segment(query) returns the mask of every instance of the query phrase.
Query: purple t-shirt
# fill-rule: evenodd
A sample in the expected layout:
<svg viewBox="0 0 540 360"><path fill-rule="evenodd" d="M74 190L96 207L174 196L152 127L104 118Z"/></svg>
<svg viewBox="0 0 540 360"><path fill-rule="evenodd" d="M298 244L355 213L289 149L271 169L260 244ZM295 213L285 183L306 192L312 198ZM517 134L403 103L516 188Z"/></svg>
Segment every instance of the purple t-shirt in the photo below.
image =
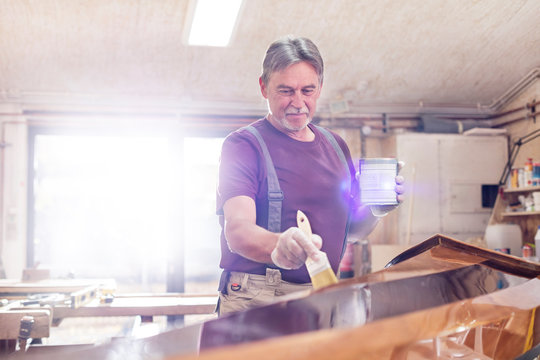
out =
<svg viewBox="0 0 540 360"><path fill-rule="evenodd" d="M308 125L315 135L313 142L303 142L295 140L273 127L267 119L263 118L252 124L259 131L267 146L275 168L284 197L282 209L281 232L296 225L297 210L303 211L309 219L313 233L321 236L323 240L322 251L326 252L333 270L337 272L344 242L351 195L349 186L355 172L348 147L342 138L333 133L349 164L349 169L345 169L332 145L316 127ZM267 171L260 146L255 136L243 128L231 133L225 140L221 154L217 195L217 213L222 214L224 203L230 198L243 195L254 199L256 206L256 224L267 229L268 220ZM265 275L267 264L252 261L230 251L223 230L224 216L220 214L221 234L221 258L220 267L227 270ZM287 281L297 283L311 282L306 267L295 270L282 270L282 278Z"/></svg>

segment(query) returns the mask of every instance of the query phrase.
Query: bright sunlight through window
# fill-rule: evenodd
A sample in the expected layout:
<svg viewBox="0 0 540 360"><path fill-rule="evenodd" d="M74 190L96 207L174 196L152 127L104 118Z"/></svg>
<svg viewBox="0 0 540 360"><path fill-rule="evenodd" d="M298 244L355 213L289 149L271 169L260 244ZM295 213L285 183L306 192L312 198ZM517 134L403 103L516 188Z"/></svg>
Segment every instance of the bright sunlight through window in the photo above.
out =
<svg viewBox="0 0 540 360"><path fill-rule="evenodd" d="M186 291L208 293L216 290L220 272L219 267L220 248L218 219L215 213L215 195L219 157L223 138L183 138L183 160L167 136L84 136L37 134L34 143L34 263L42 268L50 269L52 277L103 278L115 278L119 290L130 292L147 291L166 292L167 274L167 263L171 261L182 262Z"/></svg>
<svg viewBox="0 0 540 360"><path fill-rule="evenodd" d="M184 197L185 239L186 237L185 250L187 255L185 261L185 274L187 282L215 282L219 279L220 271L219 267L220 249L220 229L216 213L215 192L217 184L219 156L224 138L186 138L184 142L184 170L185 174ZM212 285L211 291L218 287Z"/></svg>
<svg viewBox="0 0 540 360"><path fill-rule="evenodd" d="M37 135L35 143L35 176L34 180L35 202L34 254L36 262L49 269L58 277L71 276L101 278L114 278L121 282L144 284L165 283L169 230L169 218L170 160L167 139L155 137L69 136Z"/></svg>

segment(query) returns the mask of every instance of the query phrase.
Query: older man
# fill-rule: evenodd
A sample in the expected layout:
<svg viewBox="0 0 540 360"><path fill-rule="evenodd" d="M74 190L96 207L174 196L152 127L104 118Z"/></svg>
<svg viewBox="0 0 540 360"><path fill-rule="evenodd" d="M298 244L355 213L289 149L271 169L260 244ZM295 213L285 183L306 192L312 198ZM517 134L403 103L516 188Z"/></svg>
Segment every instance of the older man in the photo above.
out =
<svg viewBox="0 0 540 360"><path fill-rule="evenodd" d="M395 206L372 208L358 204L358 185L349 149L343 139L333 132L311 124L323 83L323 60L315 44L310 39L287 37L270 44L263 63L263 73L259 80L261 93L268 103L268 113L266 117L230 134L226 139L222 149L217 197L217 209L222 227L221 242L222 255L220 265L224 269L220 284L219 315L273 302L276 297L311 287L310 278L304 264L307 257L316 257L320 249L326 253L332 268L336 273L343 253L347 234L350 229L365 236L373 230L380 217ZM314 235L309 239L296 225L297 209L303 211L310 221ZM401 179L397 177L396 198L401 201Z"/></svg>

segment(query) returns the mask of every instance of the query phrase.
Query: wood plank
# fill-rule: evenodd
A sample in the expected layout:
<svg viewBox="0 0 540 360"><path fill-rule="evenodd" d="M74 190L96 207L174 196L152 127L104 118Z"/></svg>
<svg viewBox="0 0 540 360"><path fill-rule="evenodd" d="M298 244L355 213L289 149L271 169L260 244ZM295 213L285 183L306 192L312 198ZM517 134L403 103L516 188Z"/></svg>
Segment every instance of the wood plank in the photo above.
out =
<svg viewBox="0 0 540 360"><path fill-rule="evenodd" d="M114 280L110 279L50 279L33 282L22 282L17 279L0 279L0 294L20 294L43 293L72 293L86 288L90 286L96 286L110 288L116 288L116 284Z"/></svg>
<svg viewBox="0 0 540 360"><path fill-rule="evenodd" d="M51 314L51 310L49 309L39 308L41 309L30 309L18 310L0 311L0 339L17 339L19 334L20 322L23 316L32 316L34 319L34 323L30 335L33 338L44 338L49 337L49 333L52 319Z"/></svg>
<svg viewBox="0 0 540 360"><path fill-rule="evenodd" d="M76 308L72 308L64 306L56 306L54 309L54 319L60 319L70 317L114 316L151 316L174 315L203 314L210 314L214 312L217 301L217 295L212 295L208 296L183 296L179 297L161 296L148 296L120 297L114 298L113 302L108 304L101 303L96 299L86 305Z"/></svg>
<svg viewBox="0 0 540 360"><path fill-rule="evenodd" d="M114 294L115 298L133 298L138 297L142 298L147 297L217 297L218 295L217 291L212 293L180 293L176 292L160 293L156 292L148 293L124 293Z"/></svg>
<svg viewBox="0 0 540 360"><path fill-rule="evenodd" d="M516 212L504 212L503 211L502 216L525 216L540 215L540 211L518 211Z"/></svg>
<svg viewBox="0 0 540 360"><path fill-rule="evenodd" d="M540 186L527 186L529 187L511 188L505 188L504 191L506 193L528 192L535 191L540 191Z"/></svg>

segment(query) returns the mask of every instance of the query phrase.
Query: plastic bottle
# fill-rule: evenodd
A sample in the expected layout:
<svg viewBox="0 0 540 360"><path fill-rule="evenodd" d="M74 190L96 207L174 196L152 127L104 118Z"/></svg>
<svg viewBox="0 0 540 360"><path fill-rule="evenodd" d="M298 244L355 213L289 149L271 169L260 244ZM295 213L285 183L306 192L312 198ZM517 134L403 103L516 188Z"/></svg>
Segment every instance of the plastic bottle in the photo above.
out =
<svg viewBox="0 0 540 360"><path fill-rule="evenodd" d="M525 173L523 168L519 168L518 171L518 187L524 187L526 186L526 182Z"/></svg>
<svg viewBox="0 0 540 360"><path fill-rule="evenodd" d="M537 162L533 164L533 180L532 178L533 184L531 185L536 186L540 186L540 162Z"/></svg>
<svg viewBox="0 0 540 360"><path fill-rule="evenodd" d="M525 244L522 248L522 257L527 260L533 260L533 255L531 246L529 244Z"/></svg>
<svg viewBox="0 0 540 360"><path fill-rule="evenodd" d="M350 278L354 278L354 252L355 244L351 242L347 242L345 250L340 265L340 272L339 270L340 279Z"/></svg>
<svg viewBox="0 0 540 360"><path fill-rule="evenodd" d="M511 177L510 184L510 188L516 189L519 185L518 184L518 170L517 168L513 168L511 171Z"/></svg>
<svg viewBox="0 0 540 360"><path fill-rule="evenodd" d="M536 249L536 257L540 262L540 225L538 225L538 230L536 230L536 234L534 237L534 245Z"/></svg>
<svg viewBox="0 0 540 360"><path fill-rule="evenodd" d="M532 158L528 158L526 162L525 161L524 172L524 177L525 179L524 186L528 186L526 187L532 186L533 170L533 165Z"/></svg>

